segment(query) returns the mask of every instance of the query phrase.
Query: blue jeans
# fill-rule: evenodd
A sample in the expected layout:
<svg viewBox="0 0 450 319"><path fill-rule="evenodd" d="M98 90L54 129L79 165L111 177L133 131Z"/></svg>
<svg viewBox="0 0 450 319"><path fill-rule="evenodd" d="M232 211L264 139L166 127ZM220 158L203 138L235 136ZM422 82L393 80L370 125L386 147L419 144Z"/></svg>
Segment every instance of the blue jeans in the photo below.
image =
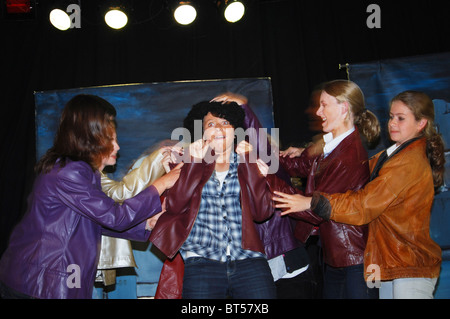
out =
<svg viewBox="0 0 450 319"><path fill-rule="evenodd" d="M250 258L242 260L221 262L199 257L192 257L185 260L185 266L182 297L186 299L222 299L230 297L237 299L272 299L276 298L276 289L271 272L266 259L262 258Z"/></svg>
<svg viewBox="0 0 450 319"><path fill-rule="evenodd" d="M378 299L378 288L369 288L364 278L364 265L362 264L338 268L325 265L323 295L324 293L324 299Z"/></svg>

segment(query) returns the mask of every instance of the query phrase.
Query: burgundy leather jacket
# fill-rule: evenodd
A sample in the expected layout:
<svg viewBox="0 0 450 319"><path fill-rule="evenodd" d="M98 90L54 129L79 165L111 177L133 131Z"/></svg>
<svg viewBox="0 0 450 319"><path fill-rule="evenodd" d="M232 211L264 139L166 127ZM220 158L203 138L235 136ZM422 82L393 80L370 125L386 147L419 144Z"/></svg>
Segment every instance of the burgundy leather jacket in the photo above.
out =
<svg viewBox="0 0 450 319"><path fill-rule="evenodd" d="M194 224L200 205L202 188L211 176L215 167L215 162L209 163L195 163L192 159L191 163L185 163L181 170L180 177L173 187L166 191L166 212L162 214L151 234L150 241L163 253L169 258L173 258L187 238ZM250 163L247 153L244 162L238 164L238 177L241 188L242 228L242 248L249 250L265 253L263 245L253 221L263 221L269 218L274 212L274 208L268 183L260 173L256 163Z"/></svg>
<svg viewBox="0 0 450 319"><path fill-rule="evenodd" d="M311 196L314 191L319 191L330 194L337 193L342 193L348 190L357 190L363 187L369 180L368 155L362 144L358 130L355 127L355 131L348 136L324 159L323 152L314 154L314 146L308 148L297 158L280 157L280 163L288 172L292 176L308 177L305 192L305 196ZM316 225L319 225L320 236L323 246L325 263L334 267L344 267L364 263L364 254L368 233L368 226L355 226L329 221L325 221L310 211L299 212L290 215L299 219L296 226L296 237L303 242L307 240ZM295 193L299 191L276 181L272 175L270 179L272 187L287 193Z"/></svg>

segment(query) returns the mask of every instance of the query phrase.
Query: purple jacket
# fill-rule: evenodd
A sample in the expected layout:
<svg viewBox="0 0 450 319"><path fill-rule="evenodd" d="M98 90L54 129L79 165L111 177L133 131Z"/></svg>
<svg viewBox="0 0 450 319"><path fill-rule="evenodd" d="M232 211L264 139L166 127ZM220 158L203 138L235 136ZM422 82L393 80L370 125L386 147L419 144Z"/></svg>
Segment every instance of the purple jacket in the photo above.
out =
<svg viewBox="0 0 450 319"><path fill-rule="evenodd" d="M69 162L61 169L57 163L49 173L39 175L30 194L28 212L14 230L11 236L9 245L0 262L0 281L16 291L38 298L91 298L99 255L102 234L145 242L150 234L145 228L146 219L161 211L160 195L152 185L133 198L127 200L120 204L116 203L102 192L99 172L94 172L86 162L77 162Z"/></svg>
<svg viewBox="0 0 450 319"><path fill-rule="evenodd" d="M299 247L300 245L294 235L295 222L289 217L280 215L280 210L276 209L276 210L272 217L263 223L256 223L255 226L259 234L264 246L266 255L268 259L271 259ZM257 148L259 152L259 129L263 128L255 113L253 111L247 104L240 105L245 112L244 124L245 128L255 128L257 133ZM280 166L276 176L290 185L290 177L284 169L284 168ZM271 150L271 145L267 143L266 149Z"/></svg>

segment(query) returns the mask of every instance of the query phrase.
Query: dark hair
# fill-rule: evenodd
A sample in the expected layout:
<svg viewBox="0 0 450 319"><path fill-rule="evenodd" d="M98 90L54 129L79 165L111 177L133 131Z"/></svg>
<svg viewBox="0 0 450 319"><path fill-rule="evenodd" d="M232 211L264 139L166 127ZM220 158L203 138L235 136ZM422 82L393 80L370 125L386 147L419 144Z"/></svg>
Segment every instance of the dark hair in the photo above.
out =
<svg viewBox="0 0 450 319"><path fill-rule="evenodd" d="M59 126L56 133L53 145L40 160L36 166L36 171L45 173L50 171L53 167L58 159L61 166L65 166L67 159L75 161L84 161L90 165L94 171L99 168L104 157L108 156L113 151L113 146L112 141L116 126L115 120L116 112L115 108L107 101L97 96L82 94L74 97L66 104L61 116Z"/></svg>
<svg viewBox="0 0 450 319"><path fill-rule="evenodd" d="M420 134L426 138L426 151L432 170L435 189L439 187L443 184L445 169L445 164L444 143L441 135L437 133L434 121L435 117L434 106L433 102L429 96L423 92L413 91L405 91L400 93L391 100L391 106L394 101L399 101L406 105L411 110L415 117L416 121L423 119L427 119L427 124Z"/></svg>
<svg viewBox="0 0 450 319"><path fill-rule="evenodd" d="M225 103L219 102L215 102L203 101L194 105L189 112L184 120L183 124L184 128L188 129L191 135L191 138L194 138L194 121L199 120L203 121L203 118L209 113L216 117L223 118L230 122L233 128L244 128L244 124L245 114L244 110L235 102Z"/></svg>

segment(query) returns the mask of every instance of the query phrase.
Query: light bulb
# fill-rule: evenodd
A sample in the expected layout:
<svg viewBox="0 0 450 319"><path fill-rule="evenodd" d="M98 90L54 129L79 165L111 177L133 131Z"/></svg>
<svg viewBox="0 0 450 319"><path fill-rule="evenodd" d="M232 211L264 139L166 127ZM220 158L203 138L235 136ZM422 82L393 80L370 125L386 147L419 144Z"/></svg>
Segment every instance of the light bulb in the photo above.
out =
<svg viewBox="0 0 450 319"><path fill-rule="evenodd" d="M225 19L229 22L233 23L239 21L243 16L245 12L245 8L244 6L241 2L237 1L232 3L227 6L224 13Z"/></svg>
<svg viewBox="0 0 450 319"><path fill-rule="evenodd" d="M195 9L194 7L190 5L185 4L178 7L177 8L174 12L174 17L176 21L180 24L185 25L187 25L191 23L195 20L197 14Z"/></svg>
<svg viewBox="0 0 450 319"><path fill-rule="evenodd" d="M71 24L71 21L69 15L64 11L60 9L53 9L50 13L49 18L52 25L56 28L60 30L64 31L70 28Z"/></svg>
<svg viewBox="0 0 450 319"><path fill-rule="evenodd" d="M105 21L109 27L110 27L114 29L120 29L124 27L127 23L128 22L128 18L126 14L124 12L117 9L115 9L108 11L105 15Z"/></svg>

